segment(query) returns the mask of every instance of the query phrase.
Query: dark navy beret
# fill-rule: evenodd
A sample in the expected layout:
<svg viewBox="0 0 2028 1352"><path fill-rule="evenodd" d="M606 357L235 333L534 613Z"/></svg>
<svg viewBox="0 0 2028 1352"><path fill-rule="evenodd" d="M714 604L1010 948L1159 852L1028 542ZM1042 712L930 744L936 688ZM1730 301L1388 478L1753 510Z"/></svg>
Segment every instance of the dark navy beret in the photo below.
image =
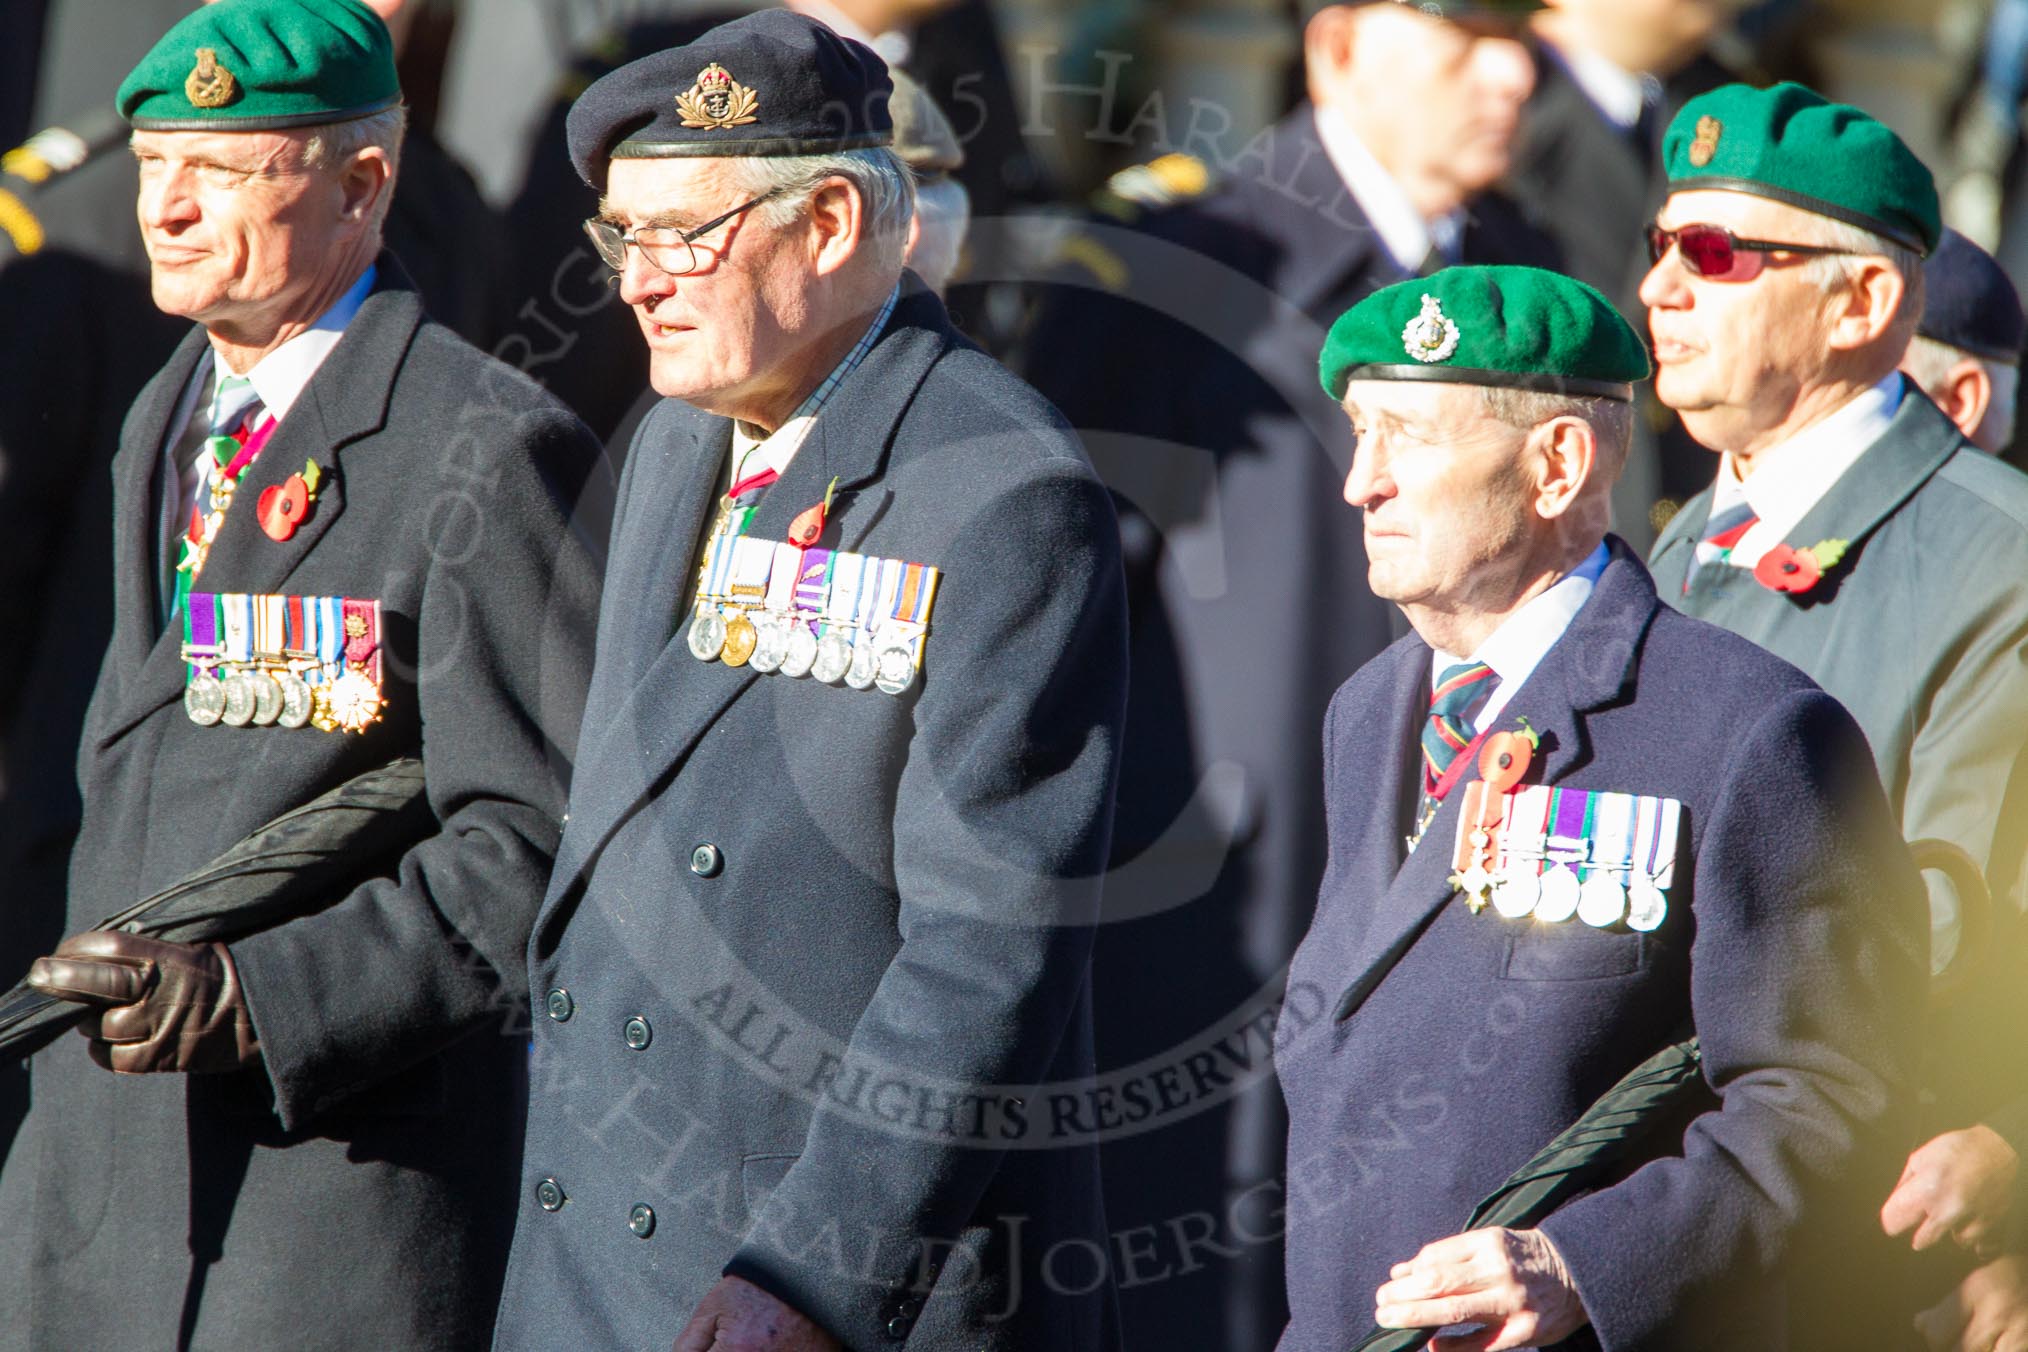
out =
<svg viewBox="0 0 2028 1352"><path fill-rule="evenodd" d="M892 83L884 61L865 45L840 36L817 21L784 9L755 12L712 29L692 43L642 57L595 81L575 102L567 117L568 144L574 166L587 184L601 189L610 158L733 157L825 154L892 144L893 135L889 101Z"/></svg>
<svg viewBox="0 0 2028 1352"><path fill-rule="evenodd" d="M2010 363L2018 362L2028 324L2016 289L2001 266L1979 246L1955 230L1947 229L1935 250L1924 263L1925 303L1917 333L1984 358Z"/></svg>

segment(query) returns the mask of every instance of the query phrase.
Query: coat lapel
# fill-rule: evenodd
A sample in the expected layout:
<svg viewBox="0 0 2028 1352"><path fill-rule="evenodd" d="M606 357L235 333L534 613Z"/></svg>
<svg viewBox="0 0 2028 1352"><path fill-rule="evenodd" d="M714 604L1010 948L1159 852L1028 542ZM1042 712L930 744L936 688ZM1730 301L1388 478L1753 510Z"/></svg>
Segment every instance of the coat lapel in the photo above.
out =
<svg viewBox="0 0 2028 1352"><path fill-rule="evenodd" d="M911 280L885 333L826 403L807 442L759 504L746 532L756 538L783 539L795 516L821 500L833 477L839 486L820 547L849 549L880 519L890 493L879 482L896 427L920 385L954 340L939 300ZM687 649L687 616L655 631L661 645L611 711L595 701L587 715L600 728L574 782L571 819L552 880L551 901L568 891L610 837L728 708L756 683L753 669L698 662ZM656 497L651 476L636 478L629 495L644 505L666 500L674 505L667 512L644 511L632 521L623 549L661 554L664 563L643 575L662 579L650 605L657 615L674 612L687 581L706 511L719 494L715 469L697 472L697 461L722 465L729 424L722 420L698 420L694 453L673 457L662 469L683 481L665 485ZM677 549L684 564L671 575L665 550ZM640 603L607 589L607 605Z"/></svg>
<svg viewBox="0 0 2028 1352"><path fill-rule="evenodd" d="M1611 558L1587 602L1502 712L1500 726L1514 726L1521 716L1541 735L1540 772L1530 774L1528 782L1555 785L1590 761L1585 715L1623 701L1631 692L1638 649L1659 604L1653 582L1635 554L1618 537L1608 537ZM1474 765L1445 801L1414 852L1383 891L1364 938L1355 951L1336 1010L1340 1019L1351 1017L1454 894L1449 878L1464 785L1478 777ZM1426 686L1412 689L1404 677L1397 687L1396 697L1414 708L1427 708ZM1392 821L1399 792L1383 801ZM1426 665L1428 649L1418 644L1407 646L1422 653ZM1397 837L1392 847L1397 858L1402 847ZM1418 673L1426 684L1427 665Z"/></svg>
<svg viewBox="0 0 2028 1352"><path fill-rule="evenodd" d="M1800 549L1830 538L1843 538L1856 553L1866 538L1966 444L1956 425L1910 382L1886 431L1859 457L1790 533L1787 543ZM1838 568L1841 573L1850 568L1849 561ZM1808 593L1791 598L1801 602Z"/></svg>
<svg viewBox="0 0 2028 1352"><path fill-rule="evenodd" d="M344 509L342 447L379 431L385 424L393 383L423 316L421 304L390 255L381 256L379 282L241 482L205 564L200 590L263 594L283 591L290 575ZM183 695L185 672L181 651L181 623L176 621L149 642L130 687L123 691L114 715L98 734L102 746ZM258 523L256 509L262 489L284 481L313 460L325 473L310 515L287 542L272 541ZM146 632L153 632L153 520L147 472L122 471L121 487L139 478L139 515L146 518L137 554L128 558L126 543L118 560L120 587L144 594ZM123 542L133 537L133 513L125 503L120 506ZM181 348L170 369L173 374L186 355ZM154 456L160 458L160 436L156 436ZM121 603L124 626L129 605Z"/></svg>

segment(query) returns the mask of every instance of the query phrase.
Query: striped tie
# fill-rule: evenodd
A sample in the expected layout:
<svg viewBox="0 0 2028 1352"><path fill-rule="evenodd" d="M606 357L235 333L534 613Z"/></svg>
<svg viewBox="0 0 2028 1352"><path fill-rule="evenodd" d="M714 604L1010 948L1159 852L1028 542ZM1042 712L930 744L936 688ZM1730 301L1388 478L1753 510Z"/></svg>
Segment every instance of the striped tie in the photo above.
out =
<svg viewBox="0 0 2028 1352"><path fill-rule="evenodd" d="M1686 574L1682 592L1687 595L1700 571L1711 564L1724 562L1743 536L1759 521L1750 503L1743 501L1709 517L1694 549L1691 565Z"/></svg>
<svg viewBox="0 0 2028 1352"><path fill-rule="evenodd" d="M1441 674L1433 695L1430 716L1421 735L1426 790L1433 791L1458 754L1472 739L1469 714L1490 695L1497 680L1495 671L1484 662L1466 662L1447 667Z"/></svg>

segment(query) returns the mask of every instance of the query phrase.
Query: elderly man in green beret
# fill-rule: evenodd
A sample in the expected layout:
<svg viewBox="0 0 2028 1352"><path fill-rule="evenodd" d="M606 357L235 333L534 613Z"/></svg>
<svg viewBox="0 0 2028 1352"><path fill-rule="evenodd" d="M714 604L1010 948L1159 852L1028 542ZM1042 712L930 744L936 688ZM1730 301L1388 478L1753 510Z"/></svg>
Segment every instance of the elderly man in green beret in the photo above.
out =
<svg viewBox="0 0 2028 1352"><path fill-rule="evenodd" d="M175 24L119 86L139 175L137 214L157 307L194 325L128 414L112 477L116 617L76 759L85 813L68 871L67 939L29 973L37 990L79 1006L79 1031L35 1056L30 1115L0 1177L0 1348L477 1349L489 1341L511 1230L526 1065L523 951L560 832L565 779L587 687L599 575L574 507L600 448L561 404L431 320L382 237L405 117L387 27L359 0L221 0ZM419 758L424 799L403 837L337 861L301 916L215 942L177 943L94 926L200 871L250 834L365 772Z"/></svg>
<svg viewBox="0 0 2028 1352"><path fill-rule="evenodd" d="M2000 1253L2028 1136L2028 1056L2021 1039L2023 864L2028 845L2028 477L1978 451L1897 367L1925 309L1922 260L1939 242L1938 203L1928 170L1888 128L1858 109L1834 104L1795 84L1760 90L1731 85L1685 105L1664 139L1671 190L1649 234L1655 264L1643 284L1657 360L1656 393L1719 458L1715 484L1682 510L1655 546L1653 568L1670 604L1744 635L1804 669L1850 708L1866 732L1905 838L1941 840L1924 857L1955 859L1955 874L1928 874L1941 987L1927 1070L1924 1136L1880 1216L1887 1231L1958 1255L1957 1273Z"/></svg>
<svg viewBox="0 0 2028 1352"><path fill-rule="evenodd" d="M1372 589L1398 606L1414 631L1350 677L1333 699L1324 728L1329 865L1289 983L1325 989L1330 1015L1277 1036L1276 1065L1289 1109L1288 1326L1280 1352L1345 1352L1374 1326L1425 1333L1383 1340L1397 1350L1459 1325L1435 1346L1480 1351L1558 1345L1588 1325L1603 1349L1848 1347L1779 1290L1830 1187L1851 1193L1907 1080L1923 974L1921 891L1849 715L1797 670L1750 644L1666 608L1638 555L1607 532L1610 496L1631 436L1633 387L1649 370L1638 336L1601 293L1532 268L1462 268L1377 291L1332 327L1320 374L1358 436L1344 498L1362 512ZM1570 1200L1537 1209L1533 1224L1465 1228L1477 1205L1633 1067L1692 1033L1700 1040L1704 1108L1678 1132L1632 1143Z"/></svg>

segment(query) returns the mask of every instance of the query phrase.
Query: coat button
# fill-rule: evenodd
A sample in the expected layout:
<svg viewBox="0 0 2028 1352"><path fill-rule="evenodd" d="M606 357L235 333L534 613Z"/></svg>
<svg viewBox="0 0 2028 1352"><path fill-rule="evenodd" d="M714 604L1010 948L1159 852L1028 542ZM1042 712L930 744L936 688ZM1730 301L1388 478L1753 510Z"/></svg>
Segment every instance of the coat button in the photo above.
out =
<svg viewBox="0 0 2028 1352"><path fill-rule="evenodd" d="M636 1016L627 1020L623 1027L623 1036L625 1044L630 1050L641 1051L649 1045L652 1037L652 1031L647 1021L643 1017Z"/></svg>
<svg viewBox="0 0 2028 1352"><path fill-rule="evenodd" d="M896 1315L888 1321L885 1330L887 1337L897 1342L906 1340L912 1328L912 1321L901 1315Z"/></svg>
<svg viewBox="0 0 2028 1352"><path fill-rule="evenodd" d="M544 1210L552 1213L560 1210L568 1199L555 1178L545 1178L538 1183L535 1192L539 1206Z"/></svg>
<svg viewBox="0 0 2028 1352"><path fill-rule="evenodd" d="M652 1208L645 1204L637 1204L631 1209L628 1222L628 1229L638 1238L645 1239L651 1236L655 1228L656 1218Z"/></svg>
<svg viewBox="0 0 2028 1352"><path fill-rule="evenodd" d="M708 878L715 877L723 868L723 857L721 851L714 844L704 843L695 847L690 858L690 867L693 873L701 877Z"/></svg>
<svg viewBox="0 0 2028 1352"><path fill-rule="evenodd" d="M568 1021L574 1012L574 1000L566 989L557 988L549 991L545 1001L546 1012L551 1019L558 1022Z"/></svg>

